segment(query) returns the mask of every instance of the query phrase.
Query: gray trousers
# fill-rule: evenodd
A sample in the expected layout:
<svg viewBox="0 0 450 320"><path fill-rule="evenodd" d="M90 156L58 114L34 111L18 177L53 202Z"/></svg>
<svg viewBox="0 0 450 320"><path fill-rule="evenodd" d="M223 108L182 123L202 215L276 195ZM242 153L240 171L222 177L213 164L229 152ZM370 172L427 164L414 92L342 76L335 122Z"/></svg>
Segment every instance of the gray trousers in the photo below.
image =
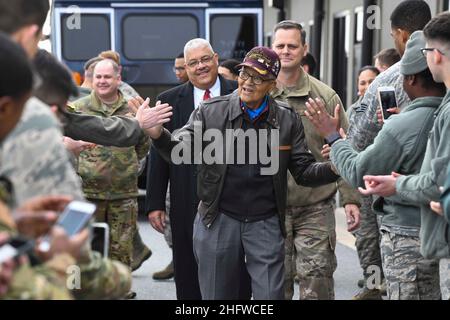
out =
<svg viewBox="0 0 450 320"><path fill-rule="evenodd" d="M440 284L441 290L442 300L450 300L450 259L440 259Z"/></svg>
<svg viewBox="0 0 450 320"><path fill-rule="evenodd" d="M368 197L362 197L362 205L360 209L361 215L361 220L360 227L353 233L356 238L355 246L356 246L361 268L362 268L365 281L365 285L367 285L367 281L371 274L369 267L377 266L382 271L382 260L380 250L380 242L381 238L379 228L379 221L377 221L377 215L373 212L372 207L373 198L370 196ZM384 273L380 276L384 279Z"/></svg>
<svg viewBox="0 0 450 320"><path fill-rule="evenodd" d="M278 216L262 221L246 223L230 218L224 214L220 214L209 229L203 224L198 213L194 221L193 240L194 254L198 264L199 283L203 300L239 300L239 292L241 269L244 263L251 278L252 295L255 300L284 300L284 261L285 249Z"/></svg>

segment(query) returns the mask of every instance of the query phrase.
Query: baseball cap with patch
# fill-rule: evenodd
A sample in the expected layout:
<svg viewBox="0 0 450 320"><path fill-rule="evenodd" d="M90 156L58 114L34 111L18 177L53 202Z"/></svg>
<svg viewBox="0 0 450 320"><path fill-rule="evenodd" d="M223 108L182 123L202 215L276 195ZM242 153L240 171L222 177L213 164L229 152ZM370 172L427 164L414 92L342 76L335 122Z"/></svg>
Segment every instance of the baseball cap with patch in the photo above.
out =
<svg viewBox="0 0 450 320"><path fill-rule="evenodd" d="M260 46L252 49L248 52L244 59L243 63L240 64L236 67L241 67L245 66L254 69L262 78L269 79L276 79L279 73L281 65L279 58L275 51L269 48Z"/></svg>

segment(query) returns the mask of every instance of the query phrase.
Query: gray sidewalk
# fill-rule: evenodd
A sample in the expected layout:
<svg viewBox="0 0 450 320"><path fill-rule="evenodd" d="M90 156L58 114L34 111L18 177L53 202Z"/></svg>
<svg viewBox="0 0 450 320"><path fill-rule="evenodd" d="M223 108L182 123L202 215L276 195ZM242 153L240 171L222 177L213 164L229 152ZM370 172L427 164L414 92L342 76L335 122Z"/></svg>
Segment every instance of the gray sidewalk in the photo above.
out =
<svg viewBox="0 0 450 320"><path fill-rule="evenodd" d="M176 299L175 286L173 279L165 281L156 281L152 279L152 274L165 268L172 258L172 253L165 242L162 234L160 234L153 229L145 219L138 223L143 241L151 248L153 254L150 259L145 262L140 269L133 273L133 290L137 292L137 299L142 300L172 300ZM335 291L337 300L346 300L350 299L358 289L356 285L357 280L362 276L362 271L359 264L356 252L353 246L353 238L345 229L345 221L342 210L338 209L336 213L338 241L336 252L338 260L338 267L335 273ZM298 300L298 285L294 298Z"/></svg>

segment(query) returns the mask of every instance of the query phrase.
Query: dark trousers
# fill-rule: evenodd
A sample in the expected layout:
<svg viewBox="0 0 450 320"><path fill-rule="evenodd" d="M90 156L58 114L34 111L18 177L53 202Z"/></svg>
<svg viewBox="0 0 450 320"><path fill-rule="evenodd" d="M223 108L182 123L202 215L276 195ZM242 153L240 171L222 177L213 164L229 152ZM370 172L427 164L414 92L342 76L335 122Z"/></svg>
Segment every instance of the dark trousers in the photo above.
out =
<svg viewBox="0 0 450 320"><path fill-rule="evenodd" d="M194 256L192 243L194 214L193 214L188 210L183 213L179 212L171 211L170 221L172 230L172 243L174 270L177 300L201 300L201 296L198 279L198 272L197 263Z"/></svg>
<svg viewBox="0 0 450 320"><path fill-rule="evenodd" d="M171 211L172 244L174 269L176 290L178 300L201 300L202 296L200 291L198 275L198 266L194 255L193 246L193 233L194 215L187 213L183 215L178 212ZM236 286L238 289L238 300L250 300L251 296L251 284L250 277L243 262L239 271L241 282Z"/></svg>
<svg viewBox="0 0 450 320"><path fill-rule="evenodd" d="M282 236L278 215L262 221L246 223L233 219L220 213L210 228L206 227L197 215L194 225L194 250L199 267L199 280L203 300L239 300L240 286L242 279L242 267L244 263L251 278L251 286L254 300L284 300L284 240Z"/></svg>

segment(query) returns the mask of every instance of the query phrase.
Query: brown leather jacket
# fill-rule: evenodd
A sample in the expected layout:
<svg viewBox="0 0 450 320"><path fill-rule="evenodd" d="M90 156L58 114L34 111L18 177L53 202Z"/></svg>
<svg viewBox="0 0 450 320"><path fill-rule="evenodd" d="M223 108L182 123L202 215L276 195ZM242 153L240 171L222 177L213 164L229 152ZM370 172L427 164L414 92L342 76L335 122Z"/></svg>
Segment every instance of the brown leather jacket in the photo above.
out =
<svg viewBox="0 0 450 320"><path fill-rule="evenodd" d="M278 170L273 176L273 180L278 212L280 220L280 227L285 235L284 218L286 205L287 185L287 170L289 170L298 184L313 187L334 182L339 178L332 170L329 162L325 163L316 163L312 154L308 152L304 139L303 126L296 113L288 105L269 98L269 113L263 127L268 130L269 144L273 134L272 130L279 129L279 165ZM243 119L243 113L237 91L229 95L217 97L202 103L192 114L187 124L173 136L165 128L159 139L153 141L154 146L166 161L171 161L171 153L173 148L181 143L187 147L185 151L195 149L194 138L194 129L202 134L209 129L219 129L223 134L225 143L224 150L232 148L234 141L226 141L225 129L237 130L241 128ZM214 221L218 214L218 208L228 164L205 164L202 160L198 168L198 176L197 191L200 202L198 210L204 224L209 228ZM200 150L193 150L199 152L212 142L203 140ZM194 122L201 123L201 127L194 126Z"/></svg>

